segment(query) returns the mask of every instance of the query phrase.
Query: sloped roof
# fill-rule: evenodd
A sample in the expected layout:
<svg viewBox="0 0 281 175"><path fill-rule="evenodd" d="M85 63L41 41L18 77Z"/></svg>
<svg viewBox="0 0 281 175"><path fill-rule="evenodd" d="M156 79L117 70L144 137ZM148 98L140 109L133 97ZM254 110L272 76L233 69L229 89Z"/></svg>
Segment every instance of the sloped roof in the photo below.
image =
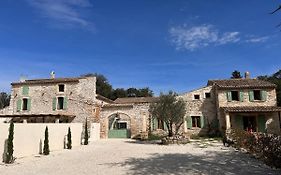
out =
<svg viewBox="0 0 281 175"><path fill-rule="evenodd" d="M238 89L245 88L243 89L252 88L276 88L276 85L267 81L260 80L256 79L244 79L240 78L242 79L234 79L216 80L210 80L208 81L208 85L215 85L220 89L231 89L240 88Z"/></svg>
<svg viewBox="0 0 281 175"><path fill-rule="evenodd" d="M121 104L126 104L131 103L129 104L136 103L150 103L157 102L159 98L157 97L128 97L124 98L118 98L113 102Z"/></svg>
<svg viewBox="0 0 281 175"><path fill-rule="evenodd" d="M79 82L79 79L81 78L56 78L52 79L40 79L26 80L22 82L15 82L11 83L12 87L14 85L19 85L34 84L43 84L58 83L74 82Z"/></svg>
<svg viewBox="0 0 281 175"><path fill-rule="evenodd" d="M281 111L281 107L273 106L241 106L237 107L222 107L222 109L226 112L277 112Z"/></svg>
<svg viewBox="0 0 281 175"><path fill-rule="evenodd" d="M97 94L96 97L98 100L104 101L108 103L114 103L114 101L99 94Z"/></svg>

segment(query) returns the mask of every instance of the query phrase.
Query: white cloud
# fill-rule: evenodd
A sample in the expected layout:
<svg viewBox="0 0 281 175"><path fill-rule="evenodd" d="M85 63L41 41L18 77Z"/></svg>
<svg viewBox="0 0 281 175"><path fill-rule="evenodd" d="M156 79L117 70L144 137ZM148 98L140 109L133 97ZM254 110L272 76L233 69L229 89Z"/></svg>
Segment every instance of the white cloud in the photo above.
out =
<svg viewBox="0 0 281 175"><path fill-rule="evenodd" d="M219 32L214 26L210 25L199 25L201 26L196 26L189 28L185 26L176 27L172 27L170 30L171 42L175 45L177 50L185 49L191 51L193 51L200 48L208 46L211 44L220 45L222 45L230 43L235 43L239 41L240 39L239 32Z"/></svg>
<svg viewBox="0 0 281 175"><path fill-rule="evenodd" d="M266 36L262 37L251 37L244 42L251 43L259 43L267 41L269 38L269 36Z"/></svg>
<svg viewBox="0 0 281 175"><path fill-rule="evenodd" d="M59 27L65 26L70 27L68 26L75 27L86 27L90 29L93 27L93 24L82 16L79 10L80 10L84 8L88 8L92 6L90 2L87 0L27 0L28 3L33 7L39 11L42 16L46 18L51 19L55 26L61 26Z"/></svg>

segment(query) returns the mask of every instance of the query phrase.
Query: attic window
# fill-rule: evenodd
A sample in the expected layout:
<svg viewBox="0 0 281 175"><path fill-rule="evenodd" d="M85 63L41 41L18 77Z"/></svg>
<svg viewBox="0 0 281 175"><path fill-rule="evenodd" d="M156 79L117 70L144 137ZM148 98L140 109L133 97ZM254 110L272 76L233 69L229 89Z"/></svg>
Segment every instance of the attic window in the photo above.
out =
<svg viewBox="0 0 281 175"><path fill-rule="evenodd" d="M231 91L232 102L233 101L239 101L239 92L237 91Z"/></svg>
<svg viewBox="0 0 281 175"><path fill-rule="evenodd" d="M254 100L261 100L262 99L261 96L261 91L259 90L255 90L253 91L254 93Z"/></svg>
<svg viewBox="0 0 281 175"><path fill-rule="evenodd" d="M194 94L194 99L199 100L200 99L200 95L196 94L195 96Z"/></svg>
<svg viewBox="0 0 281 175"><path fill-rule="evenodd" d="M211 98L211 94L208 92L205 93L205 98Z"/></svg>
<svg viewBox="0 0 281 175"><path fill-rule="evenodd" d="M61 84L63 85L59 85L59 92L64 92L65 90L65 85Z"/></svg>

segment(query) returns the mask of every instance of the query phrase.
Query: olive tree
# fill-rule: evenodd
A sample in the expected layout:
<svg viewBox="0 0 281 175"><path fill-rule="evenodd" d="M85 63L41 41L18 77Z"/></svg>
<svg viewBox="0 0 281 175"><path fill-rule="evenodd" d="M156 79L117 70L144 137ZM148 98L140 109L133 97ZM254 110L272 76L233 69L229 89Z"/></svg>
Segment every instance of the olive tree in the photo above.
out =
<svg viewBox="0 0 281 175"><path fill-rule="evenodd" d="M186 104L183 99L179 98L178 97L176 93L172 91L171 91L167 94L165 94L161 93L159 99L160 100L155 103L151 104L149 110L152 116L152 118L156 118L163 121L166 125L169 133L169 136L172 136L178 134L180 128L184 122L184 118L186 111Z"/></svg>

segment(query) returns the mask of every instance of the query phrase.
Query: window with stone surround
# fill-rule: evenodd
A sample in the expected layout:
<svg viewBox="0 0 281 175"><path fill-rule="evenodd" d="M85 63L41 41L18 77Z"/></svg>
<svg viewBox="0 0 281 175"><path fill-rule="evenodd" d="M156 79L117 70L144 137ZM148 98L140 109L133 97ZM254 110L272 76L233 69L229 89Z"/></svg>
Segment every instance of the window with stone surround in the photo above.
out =
<svg viewBox="0 0 281 175"><path fill-rule="evenodd" d="M65 85L64 84L60 84L59 86L58 84L59 92L64 92L65 90Z"/></svg>
<svg viewBox="0 0 281 175"><path fill-rule="evenodd" d="M205 98L211 98L211 93L209 92L205 92Z"/></svg>
<svg viewBox="0 0 281 175"><path fill-rule="evenodd" d="M58 102L57 109L60 110L64 109L64 97L58 97Z"/></svg>
<svg viewBox="0 0 281 175"><path fill-rule="evenodd" d="M23 101L22 107L23 112L24 111L28 110L28 99L27 98L23 98L22 103Z"/></svg>
<svg viewBox="0 0 281 175"><path fill-rule="evenodd" d="M191 116L192 122L192 127L199 128L201 128L201 123L200 116Z"/></svg>
<svg viewBox="0 0 281 175"><path fill-rule="evenodd" d="M195 94L194 97L195 100L199 100L200 99L200 95L199 94Z"/></svg>
<svg viewBox="0 0 281 175"><path fill-rule="evenodd" d="M231 91L231 95L232 101L239 101L239 91Z"/></svg>

